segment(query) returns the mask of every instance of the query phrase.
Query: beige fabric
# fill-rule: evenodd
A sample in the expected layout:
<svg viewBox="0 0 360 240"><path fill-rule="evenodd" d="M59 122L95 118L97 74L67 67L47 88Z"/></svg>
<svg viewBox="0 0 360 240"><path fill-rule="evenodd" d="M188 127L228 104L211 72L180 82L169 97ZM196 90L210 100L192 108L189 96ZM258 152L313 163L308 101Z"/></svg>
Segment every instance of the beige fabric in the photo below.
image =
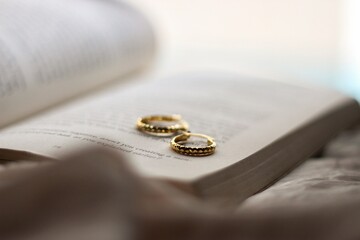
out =
<svg viewBox="0 0 360 240"><path fill-rule="evenodd" d="M354 130L334 141L324 150L326 157L309 160L271 187L247 200L234 212L218 209L178 190L166 183L142 178L133 173L118 155L96 151L82 153L60 162L39 165L26 163L17 166L13 164L3 166L0 174L0 239L15 240L30 239L87 239L103 239L107 240L126 239L243 239L251 240L270 239L360 239L360 158L356 153L359 147L359 130ZM347 157L346 151L340 152L345 144L349 148Z"/></svg>

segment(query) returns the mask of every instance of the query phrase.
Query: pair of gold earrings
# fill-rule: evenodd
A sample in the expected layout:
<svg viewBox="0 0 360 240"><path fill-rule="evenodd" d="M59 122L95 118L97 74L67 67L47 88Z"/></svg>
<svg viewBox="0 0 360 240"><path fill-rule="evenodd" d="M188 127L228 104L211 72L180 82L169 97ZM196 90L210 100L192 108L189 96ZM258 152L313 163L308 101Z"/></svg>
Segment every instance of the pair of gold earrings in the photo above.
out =
<svg viewBox="0 0 360 240"><path fill-rule="evenodd" d="M216 144L213 138L203 134L191 133L188 131L189 127L188 123L183 120L180 115L154 115L138 118L136 126L141 131L151 135L160 136L171 136L180 133L180 135L173 137L170 143L171 148L176 152L180 154L192 156L205 156L213 154L215 152ZM186 143L191 136L203 138L207 140L207 146L202 147L198 147L186 146ZM154 125L153 122L175 122L171 125Z"/></svg>

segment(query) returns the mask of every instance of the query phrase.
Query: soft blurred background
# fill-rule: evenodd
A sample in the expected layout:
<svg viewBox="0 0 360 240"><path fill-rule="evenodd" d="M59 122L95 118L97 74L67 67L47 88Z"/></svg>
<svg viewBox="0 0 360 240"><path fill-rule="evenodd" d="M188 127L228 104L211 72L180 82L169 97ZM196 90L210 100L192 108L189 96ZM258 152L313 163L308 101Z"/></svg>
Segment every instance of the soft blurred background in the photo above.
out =
<svg viewBox="0 0 360 240"><path fill-rule="evenodd" d="M309 81L329 85L360 98L360 1L354 0L255 0L249 1L237 0L129 0L145 13L155 26L159 39L160 52L157 66L162 74L190 70L217 70L235 71L247 75L287 81Z"/></svg>

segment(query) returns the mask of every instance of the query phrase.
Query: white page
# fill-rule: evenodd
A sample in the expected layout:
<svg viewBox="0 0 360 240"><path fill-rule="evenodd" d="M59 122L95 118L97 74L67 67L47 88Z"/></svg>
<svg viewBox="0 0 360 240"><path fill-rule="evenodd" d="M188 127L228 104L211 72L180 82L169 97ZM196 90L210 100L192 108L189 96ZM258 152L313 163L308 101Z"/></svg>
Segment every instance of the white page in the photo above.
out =
<svg viewBox="0 0 360 240"><path fill-rule="evenodd" d="M104 146L125 154L130 163L143 174L150 176L167 177L183 180L192 180L229 166L245 158L268 145L303 124L333 107L350 99L331 91L250 79L242 80L239 76L207 74L209 75L184 75L160 81L151 81L147 84L125 88L114 88L94 96L83 99L13 127L5 129L0 133L0 148L17 149L52 157L57 157L76 147L87 145L94 146ZM215 138L218 145L215 154L207 157L190 157L177 154L171 150L169 144L170 138L160 138L146 135L135 129L136 119L141 116L153 114L174 114L181 114L190 125L190 131L206 134Z"/></svg>
<svg viewBox="0 0 360 240"><path fill-rule="evenodd" d="M137 69L149 62L153 55L154 49L154 43L153 34L149 25L143 17L124 3L110 0L95 0L91 1L83 0L7 0L1 1L0 8L0 109L1 113L0 126L6 124L72 96Z"/></svg>

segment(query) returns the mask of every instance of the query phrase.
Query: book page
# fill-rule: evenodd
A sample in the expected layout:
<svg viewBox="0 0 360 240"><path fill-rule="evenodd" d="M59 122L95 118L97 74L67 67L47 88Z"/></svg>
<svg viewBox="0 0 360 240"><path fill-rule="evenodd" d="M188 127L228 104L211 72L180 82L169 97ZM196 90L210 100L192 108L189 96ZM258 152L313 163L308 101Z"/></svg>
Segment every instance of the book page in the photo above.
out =
<svg viewBox="0 0 360 240"><path fill-rule="evenodd" d="M148 63L152 59L154 51L154 39L152 30L143 16L122 2L113 0L94 0L90 1L82 0L69 1L51 0L6 0L1 2L0 9L0 107L1 114L0 126L4 125L82 92L86 91L125 74L138 69Z"/></svg>
<svg viewBox="0 0 360 240"><path fill-rule="evenodd" d="M51 157L58 157L69 150L82 146L99 146L115 150L123 154L136 169L146 176L166 177L182 180L193 180L212 173L238 162L263 148L298 127L332 108L349 100L345 97L332 91L289 85L281 83L242 78L238 76L219 74L195 74L191 75L183 75L124 88L116 87L59 108L39 117L35 117L16 126L5 129L0 132L0 147L4 149L17 149ZM172 138L164 138L148 135L137 130L135 124L138 117L154 114L181 114L189 124L191 132L205 134L215 138L217 145L215 154L205 157L191 157L177 154L171 150L169 143Z"/></svg>

